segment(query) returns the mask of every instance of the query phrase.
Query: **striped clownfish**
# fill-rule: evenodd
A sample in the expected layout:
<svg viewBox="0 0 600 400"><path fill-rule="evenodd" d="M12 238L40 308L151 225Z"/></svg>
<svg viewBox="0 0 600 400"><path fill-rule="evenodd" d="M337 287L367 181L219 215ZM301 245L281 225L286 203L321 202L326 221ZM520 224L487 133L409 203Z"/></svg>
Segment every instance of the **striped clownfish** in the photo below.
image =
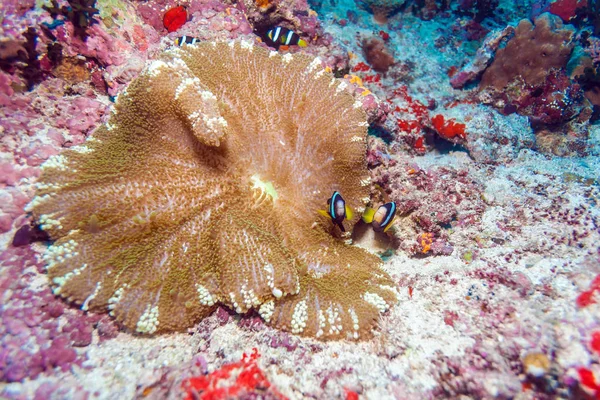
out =
<svg viewBox="0 0 600 400"><path fill-rule="evenodd" d="M391 228L395 219L396 210L397 208L395 202L390 202L380 206L377 210L370 208L366 209L362 217L363 221L366 223L371 223L372 227L375 232L387 232L387 230Z"/></svg>
<svg viewBox="0 0 600 400"><path fill-rule="evenodd" d="M333 223L339 227L343 233L345 230L343 223L344 219L352 219L353 214L351 209L346 205L345 201L342 197L339 192L335 191L334 192L331 198L327 200L328 207L327 210L318 210L319 214L320 214L331 219Z"/></svg>
<svg viewBox="0 0 600 400"><path fill-rule="evenodd" d="M293 45L297 45L301 47L307 47L307 42L301 39L298 34L284 27L278 26L267 31L267 36L269 40L278 45L283 45L288 46Z"/></svg>
<svg viewBox="0 0 600 400"><path fill-rule="evenodd" d="M200 39L193 37L184 35L175 39L175 44L180 47L186 44L192 45L200 41L198 40Z"/></svg>

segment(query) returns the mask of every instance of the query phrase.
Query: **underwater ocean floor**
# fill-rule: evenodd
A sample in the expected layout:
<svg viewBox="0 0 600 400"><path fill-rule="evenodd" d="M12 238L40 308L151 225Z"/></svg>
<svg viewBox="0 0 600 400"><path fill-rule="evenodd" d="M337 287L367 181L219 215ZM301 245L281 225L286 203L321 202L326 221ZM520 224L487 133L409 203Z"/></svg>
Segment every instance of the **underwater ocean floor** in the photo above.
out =
<svg viewBox="0 0 600 400"><path fill-rule="evenodd" d="M421 158L424 167L443 166L472 170L472 177L480 184L488 206L480 222L457 234L452 255L421 258L393 255L385 262L385 269L396 279L400 293L400 303L380 320L380 329L372 340L361 342L322 342L282 333L265 326L257 316L239 317L221 309L187 333L162 335L155 338L143 338L120 332L108 341L102 324L95 326L88 345L77 349L81 362L71 364L67 370L56 369L17 383L3 384L3 395L12 398L46 398L42 393L53 393L53 398L181 398L183 378L213 372L258 349L258 365L278 393L266 398L348 398L348 392L375 399L442 397L465 393L475 398L516 396L529 399L528 391L523 389L528 369L546 385L554 385L559 396L568 397L568 384L577 381L576 371L595 357L590 343L598 327L598 303L578 307L582 294L590 290L592 279L600 274L595 246L599 239L596 201L599 191L586 181L600 172L598 159L552 160L525 150L512 164L496 168L480 168L461 153ZM30 267L21 271L30 291L45 285L44 276ZM4 317L6 336L27 334L29 328L14 329ZM70 310L65 310L58 325L70 324ZM23 347L35 346L35 338L24 343ZM227 378L228 384L244 386Z"/></svg>
<svg viewBox="0 0 600 400"><path fill-rule="evenodd" d="M343 3L308 4L302 1L264 2L186 1L188 22L167 33L164 12L179 5L168 1L133 3L116 1L59 3L63 6L98 7L81 15L89 22L78 27L66 11L42 9L41 4L3 4L0 106L0 399L192 399L201 398L288 399L559 398L592 399L600 397L600 192L599 124L581 124L588 133L585 152L577 141L570 151L542 152L526 116L500 112L482 103L468 90L454 90L447 71L473 57L483 38L460 42L452 29L466 24L440 12L439 19L418 18L402 9L383 24L374 22L369 12ZM379 254L398 294L398 303L380 317L372 338L360 341L325 341L295 335L269 327L254 310L242 316L223 306L186 332L144 336L123 331L109 315L86 312L53 295L41 255L49 245L25 209L34 196L41 163L67 148L83 144L109 118L116 98L148 63L184 34L207 40L253 39L282 22L314 39L305 49L289 48L315 55L356 90L371 121L367 156L375 193L380 190L403 206L390 232L376 234L360 221L351 236L355 244ZM365 42L374 37L387 47L368 60ZM484 24L486 30L500 29L524 15ZM389 71L386 53L396 59ZM414 136L422 128L424 140Z"/></svg>

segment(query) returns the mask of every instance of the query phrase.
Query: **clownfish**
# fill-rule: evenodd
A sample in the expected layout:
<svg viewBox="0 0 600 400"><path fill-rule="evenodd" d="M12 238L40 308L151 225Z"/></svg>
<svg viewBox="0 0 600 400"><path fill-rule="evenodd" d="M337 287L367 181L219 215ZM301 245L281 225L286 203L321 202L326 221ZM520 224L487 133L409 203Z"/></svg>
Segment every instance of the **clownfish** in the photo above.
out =
<svg viewBox="0 0 600 400"><path fill-rule="evenodd" d="M199 39L194 37L184 35L175 39L175 44L180 47L184 45L182 44L188 44L192 45L199 41Z"/></svg>
<svg viewBox="0 0 600 400"><path fill-rule="evenodd" d="M298 34L284 27L278 26L267 31L267 37L274 43L278 45L283 45L287 46L292 45L297 45L301 47L307 47L307 42L301 39Z"/></svg>
<svg viewBox="0 0 600 400"><path fill-rule="evenodd" d="M327 200L328 208L327 210L318 210L319 214L320 214L326 217L331 218L332 222L338 226L342 232L346 232L342 222L347 218L352 219L353 214L351 209L346 205L345 201L342 197L339 192L335 191L334 192L331 198Z"/></svg>
<svg viewBox="0 0 600 400"><path fill-rule="evenodd" d="M372 227L375 232L386 232L392 225L395 219L396 210L397 208L395 202L390 202L380 206L377 210L371 208L367 208L363 214L362 218L365 223L371 223Z"/></svg>

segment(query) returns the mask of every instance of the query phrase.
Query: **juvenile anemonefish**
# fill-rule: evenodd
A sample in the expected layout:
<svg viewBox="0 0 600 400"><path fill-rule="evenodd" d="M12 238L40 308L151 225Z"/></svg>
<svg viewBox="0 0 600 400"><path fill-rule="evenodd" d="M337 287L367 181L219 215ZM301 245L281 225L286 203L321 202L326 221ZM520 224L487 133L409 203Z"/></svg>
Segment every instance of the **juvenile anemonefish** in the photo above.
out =
<svg viewBox="0 0 600 400"><path fill-rule="evenodd" d="M184 35L175 39L175 44L180 47L184 44L188 44L192 45L199 41L199 39L194 37Z"/></svg>
<svg viewBox="0 0 600 400"><path fill-rule="evenodd" d="M267 37L275 44L288 46L291 45L297 45L301 47L307 47L307 42L301 39L298 34L284 27L278 26L267 31Z"/></svg>
<svg viewBox="0 0 600 400"><path fill-rule="evenodd" d="M374 231L377 232L386 232L392 225L395 219L396 210L396 206L395 202L390 202L380 206L376 211L371 208L367 208L364 213L362 218L365 223L371 223Z"/></svg>
<svg viewBox="0 0 600 400"><path fill-rule="evenodd" d="M328 208L327 210L317 210L322 215L331 218L332 222L338 226L339 226L343 233L345 230L343 223L345 218L352 219L353 214L350 208L346 204L339 192L335 191L330 199L327 200Z"/></svg>

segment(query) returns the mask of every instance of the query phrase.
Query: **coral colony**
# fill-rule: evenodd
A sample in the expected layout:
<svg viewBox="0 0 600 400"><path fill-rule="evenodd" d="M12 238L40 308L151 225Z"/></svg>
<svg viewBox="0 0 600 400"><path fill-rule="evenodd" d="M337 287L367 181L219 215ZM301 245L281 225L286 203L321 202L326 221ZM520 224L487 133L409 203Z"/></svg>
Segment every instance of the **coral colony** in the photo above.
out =
<svg viewBox="0 0 600 400"><path fill-rule="evenodd" d="M166 398L205 399L441 399L445 398L600 399L600 0L328 0L145 0L4 0L0 10L0 399L101 399Z"/></svg>

